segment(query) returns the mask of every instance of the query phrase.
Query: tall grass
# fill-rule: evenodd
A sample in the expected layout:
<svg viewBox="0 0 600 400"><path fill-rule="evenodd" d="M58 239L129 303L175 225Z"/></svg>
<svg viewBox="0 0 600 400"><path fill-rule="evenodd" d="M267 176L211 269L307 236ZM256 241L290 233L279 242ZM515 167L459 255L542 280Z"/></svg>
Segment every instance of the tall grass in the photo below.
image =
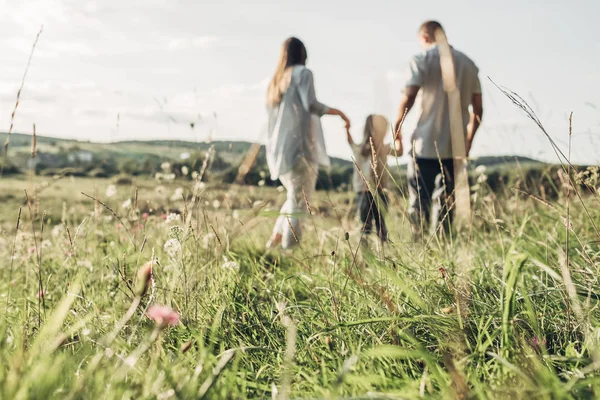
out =
<svg viewBox="0 0 600 400"><path fill-rule="evenodd" d="M92 193L84 181L72 181L51 197L40 198L40 207L47 215L41 237L42 217L23 213L28 223L15 224L23 197L16 194L9 213L12 227L2 233L0 251L4 264L0 295L6 299L6 311L0 321L1 398L198 398L391 396L395 398L595 398L600 390L595 359L598 341L598 238L582 206L594 200L587 196L570 205L570 224L565 224L566 196L555 201L541 200L511 191L495 196L483 182L473 189L473 229L451 241L410 242L401 196L392 198L388 220L394 244L381 251L358 250L360 233L343 194L322 194L310 205L313 213L300 247L290 254L267 253L260 246L268 236L274 208L283 195L266 188L225 193L189 186L182 201L154 193L154 185L138 181L139 195L121 186L114 197L103 198L105 181L93 181L99 198L69 195L67 186ZM158 325L145 315L151 304L168 305L182 316L176 327ZM141 297L136 294L136 272L153 259L152 283ZM569 253L569 270L575 297L566 289L564 276L565 250ZM186 216L160 217L175 209L185 210ZM590 217L598 219L597 208L587 206ZM574 315L573 299L580 305L580 316ZM464 294L469 313L461 312ZM568 232L575 238L564 247ZM214 198L224 199L215 210Z"/></svg>

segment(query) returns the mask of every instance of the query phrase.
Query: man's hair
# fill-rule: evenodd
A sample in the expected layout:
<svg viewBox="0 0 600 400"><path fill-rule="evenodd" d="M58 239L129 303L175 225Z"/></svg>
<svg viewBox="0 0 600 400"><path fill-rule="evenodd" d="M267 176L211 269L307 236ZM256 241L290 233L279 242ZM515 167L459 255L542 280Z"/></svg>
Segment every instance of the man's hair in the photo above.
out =
<svg viewBox="0 0 600 400"><path fill-rule="evenodd" d="M435 40L435 31L438 29L443 29L442 25L438 22L434 20L430 20L425 22L420 26L419 32L426 33L431 39Z"/></svg>

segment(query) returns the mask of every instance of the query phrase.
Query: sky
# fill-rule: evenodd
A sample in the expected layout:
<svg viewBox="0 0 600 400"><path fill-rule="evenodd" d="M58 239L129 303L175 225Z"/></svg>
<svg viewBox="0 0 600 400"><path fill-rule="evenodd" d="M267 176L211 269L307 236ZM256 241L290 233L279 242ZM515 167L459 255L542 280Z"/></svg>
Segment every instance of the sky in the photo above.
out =
<svg viewBox="0 0 600 400"><path fill-rule="evenodd" d="M311 0L300 1L248 0L0 0L0 53L2 57L0 73L0 131L8 131L17 94L35 37L43 24L43 30L29 68L14 121L14 132L31 133L34 122L40 135L104 142L135 139L232 140L261 141L266 125L265 90L277 62L282 41L293 35L303 39L308 49L308 67L313 70L319 101L344 111L352 121L354 137L359 140L366 115L379 112L394 120L410 57L420 51L416 33L420 24L429 18L441 21L452 45L470 56L478 65L483 88L485 115L472 150L472 156L517 154L555 162L556 157L543 133L493 85L492 81L521 95L533 108L551 136L567 152L569 113L573 111L572 161L582 163L600 163L600 43L596 37L600 3L591 0L467 1L430 0L426 2ZM328 151L332 156L351 158L340 118L325 115L323 121ZM416 122L416 109L404 126L405 142Z"/></svg>

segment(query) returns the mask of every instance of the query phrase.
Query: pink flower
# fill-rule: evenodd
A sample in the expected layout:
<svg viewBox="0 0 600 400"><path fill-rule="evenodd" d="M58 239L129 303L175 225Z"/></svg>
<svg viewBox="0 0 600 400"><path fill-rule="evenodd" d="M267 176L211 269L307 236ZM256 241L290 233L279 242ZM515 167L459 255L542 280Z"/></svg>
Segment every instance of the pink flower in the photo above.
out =
<svg viewBox="0 0 600 400"><path fill-rule="evenodd" d="M168 219L167 218L167 216L164 212L162 215L161 213L161 218L164 220Z"/></svg>
<svg viewBox="0 0 600 400"><path fill-rule="evenodd" d="M534 336L531 340L531 342L532 346L538 348L546 345L546 340L545 338L541 338L541 339L536 336Z"/></svg>
<svg viewBox="0 0 600 400"><path fill-rule="evenodd" d="M42 290L41 290L37 293L36 297L39 298L44 298L47 293L46 291Z"/></svg>
<svg viewBox="0 0 600 400"><path fill-rule="evenodd" d="M154 305L150 306L146 314L151 319L158 325L162 327L169 325L172 326L176 326L179 322L180 315L169 307L166 306Z"/></svg>
<svg viewBox="0 0 600 400"><path fill-rule="evenodd" d="M142 215L142 219L145 220L147 220L149 217L149 213L145 212Z"/></svg>

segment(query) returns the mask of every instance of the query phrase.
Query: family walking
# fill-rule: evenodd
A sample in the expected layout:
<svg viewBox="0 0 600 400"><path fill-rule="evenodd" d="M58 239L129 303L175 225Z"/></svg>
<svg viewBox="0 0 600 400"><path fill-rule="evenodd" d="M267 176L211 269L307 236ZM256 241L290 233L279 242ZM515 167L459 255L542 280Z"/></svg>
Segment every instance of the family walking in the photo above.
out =
<svg viewBox="0 0 600 400"><path fill-rule="evenodd" d="M419 237L431 229L436 229L442 221L449 222L454 178L448 100L443 86L439 51L436 42L436 30L443 28L437 21L428 21L420 26L418 37L424 51L412 57L409 66L409 76L403 91L391 144L384 143L389 124L384 116L370 114L365 123L363 138L359 143L355 143L350 132L350 121L342 111L319 102L316 96L312 71L306 68L307 50L298 38L289 38L284 42L276 69L267 91L268 133L266 148L268 166L273 180L280 179L288 194L267 245L268 249L281 245L285 250L300 242L302 234L301 219L308 209L316 185L319 166L329 166L320 118L325 115L336 115L344 121L355 164L353 181L364 235L372 233L374 224L377 236L384 242L389 238L383 214L387 206L385 191L388 174L387 161L388 156L400 157L403 153L401 124L404 118L416 102L417 94L421 92L419 121L411 137L408 164L409 214L413 235ZM467 156L483 114L481 90L477 66L463 53L451 48L457 86L460 92Z"/></svg>

